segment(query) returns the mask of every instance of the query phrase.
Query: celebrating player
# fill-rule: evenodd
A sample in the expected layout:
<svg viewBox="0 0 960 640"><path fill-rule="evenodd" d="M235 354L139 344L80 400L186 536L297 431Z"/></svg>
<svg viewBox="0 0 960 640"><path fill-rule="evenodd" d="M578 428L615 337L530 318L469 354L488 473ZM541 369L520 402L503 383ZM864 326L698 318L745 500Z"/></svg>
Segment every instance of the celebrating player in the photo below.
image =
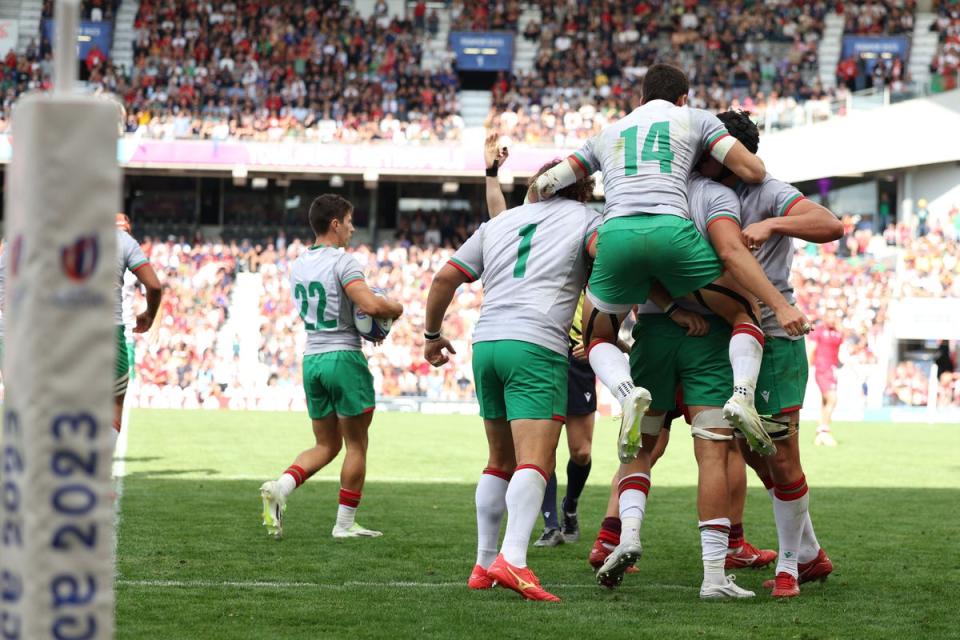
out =
<svg viewBox="0 0 960 640"><path fill-rule="evenodd" d="M124 298L123 292L126 273L132 271L138 282L145 287L147 308L136 317L133 333L144 333L151 328L160 305L162 294L160 281L139 244L120 223L119 217L116 231L118 248L117 261L117 282L114 319L117 327L114 404L114 429L118 434L122 427L122 415L125 396L129 381L131 366L126 337ZM128 218L125 227L129 228Z"/></svg>
<svg viewBox="0 0 960 640"><path fill-rule="evenodd" d="M744 456L772 492L780 551L775 582L766 585L775 597L792 597L799 594L798 583L825 578L832 570L832 564L817 542L809 515L809 494L799 455L799 411L803 403L807 379L807 364L803 336L790 336L778 326L772 311L763 307L763 328L767 335L758 383L759 395L758 408L764 416L764 427L777 444L777 453L766 459L759 459L744 447ZM793 304L792 287L789 280L794 251L792 238L821 243L836 240L842 235L842 225L829 210L804 198L795 188L768 175L757 185L739 184L735 176L725 175L722 166L707 157L700 167L702 171L735 188L740 199L744 222L743 241L756 255L766 274L784 296ZM760 132L744 112L726 112L718 116L730 132L750 150L757 151Z"/></svg>
<svg viewBox="0 0 960 640"><path fill-rule="evenodd" d="M123 308L123 322L125 330L125 336L128 365L128 373L130 381L136 377L135 360L135 344L133 335L136 324L136 315L134 307L135 298L139 282L136 276L129 271L124 274L124 280L121 290L121 296ZM117 213L115 219L116 227L132 235L132 227L130 218L124 213Z"/></svg>
<svg viewBox="0 0 960 640"><path fill-rule="evenodd" d="M838 444L831 433L832 416L837 400L837 386L836 371L840 364L839 352L843 342L843 336L839 329L836 311L829 308L824 315L824 322L810 335L813 347L810 361L814 364L815 372L815 380L821 392L821 416L814 444L834 447Z"/></svg>
<svg viewBox="0 0 960 640"><path fill-rule="evenodd" d="M478 559L467 584L478 590L498 584L533 600L558 601L557 597L545 590L526 562L527 548L549 477L554 468L556 448L567 405L568 335L577 302L587 277L587 245L600 220L597 214L583 205L593 190L593 180L586 177L560 192L556 200L514 208L482 225L435 276L428 295L425 328L425 359L433 366L443 366L453 350L450 341L440 333L444 315L459 285L483 277L484 300L473 337L473 371L479 401L489 446L489 460L477 486ZM501 552L497 556L497 540L505 508L508 516Z"/></svg>
<svg viewBox="0 0 960 640"><path fill-rule="evenodd" d="M354 231L352 205L340 196L325 193L314 200L309 211L309 223L316 237L315 244L296 259L291 268L291 287L307 332L306 346L303 361L303 383L316 444L298 455L277 480L265 482L260 489L263 506L263 522L269 534L279 539L283 533L283 515L288 497L311 476L335 459L343 446L347 449L340 476L339 506L332 534L335 538L377 537L382 533L361 527L355 520L365 479L368 432L375 406L373 379L361 348L361 340L354 323L354 306L374 318L396 319L403 313L403 305L372 293L366 282L361 267L355 258L340 249L348 245Z"/></svg>
<svg viewBox="0 0 960 640"><path fill-rule="evenodd" d="M545 525L543 533L533 545L543 547L550 547L579 540L578 503L592 466L591 450L597 404L596 395L596 378L586 359L582 342L581 314L584 296L581 294L569 334L568 404L566 414L566 430L569 459L567 463L567 489L561 503L562 523L557 510L557 471L552 472L547 484L541 509ZM507 209L507 205L497 177L498 171L509 155L509 148L499 146L497 133L491 132L485 140L486 184L486 196L489 215L492 219Z"/></svg>

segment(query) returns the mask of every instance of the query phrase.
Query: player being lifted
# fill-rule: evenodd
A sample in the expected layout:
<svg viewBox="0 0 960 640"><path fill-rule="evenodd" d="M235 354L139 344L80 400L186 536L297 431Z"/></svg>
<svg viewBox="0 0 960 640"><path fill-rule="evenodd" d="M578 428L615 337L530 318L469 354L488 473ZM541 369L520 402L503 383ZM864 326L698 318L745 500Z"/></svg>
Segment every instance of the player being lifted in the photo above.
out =
<svg viewBox="0 0 960 640"><path fill-rule="evenodd" d="M758 385L757 407L764 416L763 425L777 445L776 454L766 458L755 456L744 447L744 456L771 491L780 550L775 580L765 584L775 597L791 597L799 594L798 583L825 578L832 570L832 564L817 542L809 513L809 494L799 455L799 411L803 404L808 374L808 366L803 337L790 335L779 326L770 308L762 307L762 327L767 335ZM770 280L790 303L794 302L790 276L794 252L792 237L818 243L830 242L842 236L842 224L829 210L804 198L796 188L767 175L759 185L745 185L724 171L718 163L708 158L700 167L703 172L734 188L740 200L744 225L743 242L753 251ZM729 132L755 153L759 144L759 130L744 112L731 112L718 115Z"/></svg>
<svg viewBox="0 0 960 640"><path fill-rule="evenodd" d="M766 175L763 162L727 133L720 121L708 112L687 107L689 83L682 69L658 63L649 69L643 81L641 106L587 142L581 150L536 181L527 195L531 201L549 197L557 190L597 170L603 171L606 208L596 247L596 261L590 279L583 317L591 367L624 407L618 451L623 462L632 461L641 450L640 421L651 400L648 390L633 385L628 363L615 344L620 323L634 304L646 302L652 281L659 280L673 298L691 294L734 327L728 350L733 372L734 391L722 412L747 438L752 448L768 454L774 447L762 428L754 404L754 391L761 360L763 339L756 308L740 285L774 309L778 322L793 336L810 329L804 315L782 300L766 299L754 274L735 265L725 274L713 249L688 219L687 182L692 168L703 153L708 153L747 182L758 183Z"/></svg>
<svg viewBox="0 0 960 640"><path fill-rule="evenodd" d="M124 292L125 278L128 271L134 274L138 282L144 286L147 308L137 316L132 331L137 334L147 332L152 326L161 302L162 292L160 281L139 244L129 233L129 219L123 214L118 214L116 231L118 250L117 259L116 290L114 320L117 327L114 404L114 428L116 433L120 432L122 425L122 417L125 395L129 383L131 366L126 337ZM120 224L121 220L119 216L123 216L125 224ZM132 308L132 302L128 300L127 304Z"/></svg>
<svg viewBox="0 0 960 640"><path fill-rule="evenodd" d="M482 278L485 297L473 337L473 363L474 379L489 446L488 464L478 483L476 494L478 533L477 561L467 584L473 589L486 589L498 584L532 600L559 601L557 597L545 590L527 564L527 547L542 503L546 483L555 466L555 454L567 404L568 336L571 320L587 276L587 245L601 219L584 204L594 188L589 176L560 191L553 201L516 207L482 225L435 276L427 299L424 358L437 368L447 362L451 344L441 333L444 315L459 285ZM507 524L499 556L496 551L503 511L507 511Z"/></svg>
<svg viewBox="0 0 960 640"><path fill-rule="evenodd" d="M565 428L569 454L566 493L561 503L562 521L557 510L557 472L553 472L548 480L541 509L545 525L543 533L533 545L550 547L579 540L580 533L578 511L578 503L591 469L591 450L597 404L596 393L596 378L585 357L582 341L581 313L584 296L581 294L569 335L568 399ZM494 132L489 134L485 142L486 179L485 183L488 212L492 219L508 208L496 174L509 155L509 148L498 146L498 135Z"/></svg>
<svg viewBox="0 0 960 640"><path fill-rule="evenodd" d="M361 340L354 323L354 306L374 318L396 319L403 313L403 306L373 293L367 285L360 265L354 257L342 251L353 235L353 206L338 195L324 194L314 199L309 211L309 223L315 235L315 244L295 260L290 269L291 288L307 333L302 369L304 389L316 444L298 455L277 480L265 482L260 489L263 506L263 522L269 534L278 539L283 535L283 515L288 497L311 476L335 459L344 445L346 450L340 477L339 506L332 534L334 538L377 537L382 533L364 528L355 522L355 514L360 502L365 478L368 432L375 406L373 379L361 348Z"/></svg>

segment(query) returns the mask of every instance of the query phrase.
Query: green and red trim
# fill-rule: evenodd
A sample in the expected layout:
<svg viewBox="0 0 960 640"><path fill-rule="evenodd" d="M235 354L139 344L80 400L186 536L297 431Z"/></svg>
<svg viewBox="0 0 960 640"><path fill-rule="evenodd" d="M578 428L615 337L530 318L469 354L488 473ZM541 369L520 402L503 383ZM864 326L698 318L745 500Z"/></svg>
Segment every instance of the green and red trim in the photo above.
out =
<svg viewBox="0 0 960 640"><path fill-rule="evenodd" d="M722 220L728 220L734 223L739 227L741 226L741 222L737 216L732 213L726 212L718 212L708 217L706 227L708 229L715 222Z"/></svg>
<svg viewBox="0 0 960 640"><path fill-rule="evenodd" d="M464 263L454 258L449 258L448 264L460 271L465 275L466 275L471 282L476 280L480 277L474 270Z"/></svg>
<svg viewBox="0 0 960 640"><path fill-rule="evenodd" d="M583 171L585 173L589 175L592 171L589 164L584 157L577 152L574 152L569 158L579 165Z"/></svg>
<svg viewBox="0 0 960 640"><path fill-rule="evenodd" d="M129 268L131 272L134 272L143 267L149 264L149 261L145 260L133 265Z"/></svg>
<svg viewBox="0 0 960 640"><path fill-rule="evenodd" d="M805 198L803 195L798 193L792 198L782 207L779 215L784 216L788 215L791 209L799 202Z"/></svg>
<svg viewBox="0 0 960 640"><path fill-rule="evenodd" d="M708 151L712 151L712 150L717 143L724 138L730 135L728 132L724 131L716 134L708 139Z"/></svg>
<svg viewBox="0 0 960 640"><path fill-rule="evenodd" d="M354 274L346 279L341 283L344 288L356 282L364 280L364 276L360 274Z"/></svg>

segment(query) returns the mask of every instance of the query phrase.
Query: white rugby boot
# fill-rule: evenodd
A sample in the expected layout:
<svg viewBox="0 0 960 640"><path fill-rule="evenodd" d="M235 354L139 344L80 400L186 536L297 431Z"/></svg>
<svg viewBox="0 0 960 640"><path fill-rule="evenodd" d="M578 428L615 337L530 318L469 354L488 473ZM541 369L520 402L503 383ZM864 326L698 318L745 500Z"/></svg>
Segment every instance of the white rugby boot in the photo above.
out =
<svg viewBox="0 0 960 640"><path fill-rule="evenodd" d="M623 401L623 411L621 421L621 425L618 442L618 457L621 463L627 464L636 458L642 447L642 439L640 428L642 418L649 407L652 400L651 394L647 389L638 386L633 388Z"/></svg>
<svg viewBox="0 0 960 640"><path fill-rule="evenodd" d="M260 493L262 500L262 523L267 529L268 534L276 539L282 539L283 515L286 509L286 499L280 491L277 481L267 481L260 486Z"/></svg>
<svg viewBox="0 0 960 640"><path fill-rule="evenodd" d="M726 582L718 584L706 581L703 582L700 591L700 598L708 600L711 599L742 599L755 597L755 593L751 591L744 589L735 584L735 576L731 575L726 576Z"/></svg>
<svg viewBox="0 0 960 640"><path fill-rule="evenodd" d="M735 428L743 434L751 450L765 456L776 454L776 447L769 435L764 428L754 405L740 394L734 394L726 403L723 408L723 417Z"/></svg>

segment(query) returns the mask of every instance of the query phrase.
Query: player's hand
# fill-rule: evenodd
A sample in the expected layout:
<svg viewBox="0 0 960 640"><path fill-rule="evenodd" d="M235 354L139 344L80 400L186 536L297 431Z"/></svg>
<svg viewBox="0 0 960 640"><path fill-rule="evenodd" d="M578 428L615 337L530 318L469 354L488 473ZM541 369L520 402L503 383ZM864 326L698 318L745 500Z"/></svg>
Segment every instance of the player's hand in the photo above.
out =
<svg viewBox="0 0 960 640"><path fill-rule="evenodd" d="M742 240L744 244L748 249L753 250L759 249L762 244L768 240L772 234L771 228L766 220L748 225L741 233Z"/></svg>
<svg viewBox="0 0 960 640"><path fill-rule="evenodd" d="M134 333L145 333L150 330L154 322L154 316L147 313L146 311L137 316L136 320L136 324L133 330Z"/></svg>
<svg viewBox="0 0 960 640"><path fill-rule="evenodd" d="M499 134L492 130L487 136L485 140L484 152L484 156L486 168L492 168L495 164L499 167L503 166L506 160L509 155L509 151L508 147L498 145L499 139Z"/></svg>
<svg viewBox="0 0 960 640"><path fill-rule="evenodd" d="M785 305L775 310L777 321L790 336L803 336L810 332L812 328L810 323L804 314L795 307L789 305Z"/></svg>
<svg viewBox="0 0 960 640"><path fill-rule="evenodd" d="M582 342L578 342L576 346L572 349L572 354L575 359L581 362L586 363L588 362L588 357L585 351L584 346Z"/></svg>
<svg viewBox="0 0 960 640"><path fill-rule="evenodd" d="M442 336L435 340L426 341L424 348L424 356L426 361L434 367L440 367L449 362L449 354L455 354L456 352L451 343L447 338ZM449 352L445 354L444 350Z"/></svg>
<svg viewBox="0 0 960 640"><path fill-rule="evenodd" d="M671 320L683 328L687 329L687 336L697 337L706 335L709 330L709 325L705 319L699 314L694 312L682 309L678 309L669 316Z"/></svg>
<svg viewBox="0 0 960 640"><path fill-rule="evenodd" d="M528 189L524 202L526 204L530 204L538 202L542 199L538 191L536 184L531 184Z"/></svg>
<svg viewBox="0 0 960 640"><path fill-rule="evenodd" d="M390 309L383 317L390 320L395 321L402 315L404 310L404 306L400 303L394 301L390 301Z"/></svg>

